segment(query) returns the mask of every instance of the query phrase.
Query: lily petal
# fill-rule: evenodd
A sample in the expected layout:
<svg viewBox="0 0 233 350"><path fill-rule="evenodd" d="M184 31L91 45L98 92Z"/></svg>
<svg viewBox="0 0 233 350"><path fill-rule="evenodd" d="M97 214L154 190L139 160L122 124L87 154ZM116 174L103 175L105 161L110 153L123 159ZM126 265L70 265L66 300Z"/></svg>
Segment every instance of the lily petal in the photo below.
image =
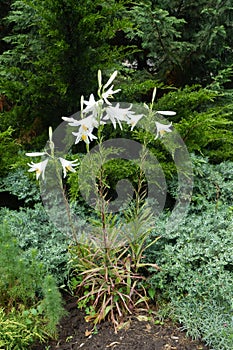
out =
<svg viewBox="0 0 233 350"><path fill-rule="evenodd" d="M63 169L64 177L65 178L67 174L67 171L76 172L76 171L73 167L78 165L78 160L70 161L67 160L63 158L59 157L59 159L61 163Z"/></svg>
<svg viewBox="0 0 233 350"><path fill-rule="evenodd" d="M35 157L42 156L48 154L45 152L34 152L30 153L26 153L26 156L32 157L30 156Z"/></svg>
<svg viewBox="0 0 233 350"><path fill-rule="evenodd" d="M113 81L116 77L118 72L116 71L114 71L114 72L110 77L106 84L104 85L103 89L106 89Z"/></svg>
<svg viewBox="0 0 233 350"><path fill-rule="evenodd" d="M164 115L172 116L176 115L176 112L172 111L157 111L157 113Z"/></svg>

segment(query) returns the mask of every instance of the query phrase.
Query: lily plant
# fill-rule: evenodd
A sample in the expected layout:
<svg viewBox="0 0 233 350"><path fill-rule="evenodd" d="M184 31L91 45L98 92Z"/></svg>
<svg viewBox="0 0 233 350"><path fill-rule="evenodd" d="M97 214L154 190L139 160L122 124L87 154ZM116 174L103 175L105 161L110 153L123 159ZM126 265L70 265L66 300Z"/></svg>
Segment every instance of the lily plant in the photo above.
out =
<svg viewBox="0 0 233 350"><path fill-rule="evenodd" d="M139 269L149 267L159 270L157 265L143 262L143 251L158 241L158 236L148 245L146 241L153 228L155 220L149 209L141 204L141 198L136 192L136 209L128 211L126 217L126 221L134 220L132 225L127 227L133 232L127 232L119 222L117 214L107 214L106 184L102 167L98 179L98 193L101 197L99 209L100 213L100 221L95 230L99 236L103 235L103 240L99 239L103 244L97 244L98 239L85 238L79 242L77 238L69 248L71 258L70 263L72 271L69 283L71 290L77 295L79 307L85 308L87 315L86 320L95 324L107 318L113 322L115 330L119 329L125 315L132 314L136 307L143 302L148 309L148 302L147 291L140 282L145 279ZM111 122L115 130L118 124L121 131L125 123L132 132L142 118L146 118L146 114L136 114L133 109L133 105L123 108L120 103L112 104L111 100L121 89L114 89L113 82L117 76L117 70L113 73L105 84L102 83L102 73L98 70L98 84L97 99L92 92L87 101L81 96L81 119L76 119L72 117L61 117L69 126L77 127L77 131L72 132L76 144L84 141L88 154L90 150L90 143L94 141L101 145L103 140L102 133L105 124ZM45 180L47 164L52 161L63 168L63 177L67 177L67 171L76 172L76 168L79 164L78 160L70 161L55 155L55 147L52 135L52 128L49 127L49 151L26 153L28 157L45 157L40 163L29 162L29 172L36 172L36 178ZM167 133L172 132L172 123L166 124L154 121L156 132L154 139L161 138ZM155 113L162 115L172 116L177 113L171 111L158 111L152 113L153 105L156 94L156 89L154 89L150 106L144 105L151 115ZM138 180L138 189L143 187L143 175L141 170ZM116 243L119 235L129 239L128 243L123 239L120 245ZM130 237L134 237L134 241L130 241ZM141 157L145 160L145 153Z"/></svg>

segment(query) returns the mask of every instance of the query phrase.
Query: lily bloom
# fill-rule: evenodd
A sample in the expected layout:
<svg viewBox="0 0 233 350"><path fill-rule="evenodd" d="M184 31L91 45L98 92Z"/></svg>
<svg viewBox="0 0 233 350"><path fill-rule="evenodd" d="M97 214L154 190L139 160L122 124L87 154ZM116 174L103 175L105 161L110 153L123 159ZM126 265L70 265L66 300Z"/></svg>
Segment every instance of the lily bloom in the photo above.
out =
<svg viewBox="0 0 233 350"><path fill-rule="evenodd" d="M76 138L75 144L76 144L83 140L86 144L88 144L93 140L98 138L96 136L92 134L93 129L89 129L83 125L79 128L79 131L77 132L72 132L73 135L77 137Z"/></svg>
<svg viewBox="0 0 233 350"><path fill-rule="evenodd" d="M167 132L172 132L172 130L170 129L172 126L172 122L168 125L163 124L158 122L155 122L157 130L157 133L155 139L157 139L160 135L160 137L164 137L162 136Z"/></svg>
<svg viewBox="0 0 233 350"><path fill-rule="evenodd" d="M69 125L74 126L79 126L79 131L77 132L72 132L73 135L77 137L75 143L76 144L80 142L82 139L85 143L89 144L93 139L97 139L97 137L92 134L94 128L98 128L99 124L104 124L103 120L99 123L95 118L93 115L91 115L87 117L79 120L75 120L74 118L70 118L62 117L63 120L67 121Z"/></svg>
<svg viewBox="0 0 233 350"><path fill-rule="evenodd" d="M129 118L128 116L135 112L130 111L131 105L130 107L125 109L121 108L119 103L117 103L116 106L110 106L106 107L106 114L103 118L103 120L110 120L112 123L114 127L115 130L116 128L116 123L117 121L122 131L122 127L121 122L127 122Z"/></svg>
<svg viewBox="0 0 233 350"><path fill-rule="evenodd" d="M114 85L112 85L107 91L102 93L102 97L103 99L106 104L111 105L111 104L108 100L109 97L112 97L112 95L119 92L120 91L122 90L120 89L118 89L114 91L113 88Z"/></svg>
<svg viewBox="0 0 233 350"><path fill-rule="evenodd" d="M131 125L131 131L133 130L137 123L144 115L142 114L140 115L131 115L129 116L130 118L127 122L128 125Z"/></svg>
<svg viewBox="0 0 233 350"><path fill-rule="evenodd" d="M42 178L44 181L44 176L46 165L47 167L48 159L47 159L43 161L38 163L33 163L35 162L28 163L28 166L31 168L27 171L31 172L35 171L36 173L36 177L37 181L38 179L42 173ZM26 155L32 154L30 155L37 153L37 154L40 152L37 152L33 153L29 153Z"/></svg>
<svg viewBox="0 0 233 350"><path fill-rule="evenodd" d="M87 106L83 109L83 113L87 113L92 112L92 116L93 118L97 118L99 110L99 104L102 104L103 102L103 100L101 100L95 101L94 95L92 93L89 98L89 101L83 100L83 103Z"/></svg>
<svg viewBox="0 0 233 350"><path fill-rule="evenodd" d="M87 129L91 131L93 131L94 127L98 128L98 122L93 115L91 115L87 117L79 120L77 120L71 117L72 118L63 117L61 118L65 121L67 121L70 126L80 126L84 128L82 129Z"/></svg>
<svg viewBox="0 0 233 350"><path fill-rule="evenodd" d="M78 160L70 161L67 160L63 158L59 157L59 159L61 163L63 169L64 177L65 178L67 174L67 171L75 172L76 171L73 167L78 165Z"/></svg>

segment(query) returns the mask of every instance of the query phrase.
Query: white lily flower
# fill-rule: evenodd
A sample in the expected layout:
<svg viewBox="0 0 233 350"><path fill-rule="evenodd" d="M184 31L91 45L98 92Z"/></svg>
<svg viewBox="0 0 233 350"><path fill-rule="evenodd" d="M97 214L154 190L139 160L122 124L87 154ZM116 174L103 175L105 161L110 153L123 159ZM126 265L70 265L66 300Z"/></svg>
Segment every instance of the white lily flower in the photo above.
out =
<svg viewBox="0 0 233 350"><path fill-rule="evenodd" d="M113 88L114 85L112 85L107 91L102 93L102 97L105 103L109 105L111 105L111 104L108 100L108 98L112 97L112 95L119 92L120 91L122 90L120 89L118 89L114 91Z"/></svg>
<svg viewBox="0 0 233 350"><path fill-rule="evenodd" d="M76 171L73 167L78 165L78 160L70 161L67 160L63 158L59 157L59 159L61 163L63 169L64 177L65 178L67 174L67 171L75 172Z"/></svg>
<svg viewBox="0 0 233 350"><path fill-rule="evenodd" d="M83 102L87 107L88 108L89 107L90 108L94 106L97 102L97 100L96 102L93 94L91 94L89 98L89 101L83 100Z"/></svg>
<svg viewBox="0 0 233 350"><path fill-rule="evenodd" d="M100 123L95 119L93 115L91 115L87 117L79 120L75 120L74 118L69 118L63 117L63 120L68 121L70 126L79 126L79 131L77 132L72 132L73 135L77 137L75 143L76 144L80 142L82 139L85 143L89 144L92 140L98 138L92 134L94 128L98 128L99 124L104 124L103 120Z"/></svg>
<svg viewBox="0 0 233 350"><path fill-rule="evenodd" d="M172 130L170 129L172 125L172 122L168 125L163 124L158 122L154 123L156 124L157 132L155 139L157 139L160 135L160 137L164 137L162 136L167 132L172 132Z"/></svg>
<svg viewBox="0 0 233 350"><path fill-rule="evenodd" d="M98 114L99 108L99 104L101 103L102 105L103 101L101 100L95 101L94 95L92 93L89 98L89 101L83 100L83 103L87 106L83 109L83 113L87 113L92 112L93 116L93 118L96 118Z"/></svg>
<svg viewBox="0 0 233 350"><path fill-rule="evenodd" d="M37 157L42 156L48 154L45 152L33 152L31 153L26 153L26 156L32 157L30 156L34 157Z"/></svg>
<svg viewBox="0 0 233 350"><path fill-rule="evenodd" d="M96 127L97 129L99 125L97 120L92 115L85 118L78 120L77 120L73 118L69 118L63 117L63 120L68 121L68 124L71 126L79 126L83 127L84 130L89 129L87 130L94 131L92 130Z"/></svg>
<svg viewBox="0 0 233 350"><path fill-rule="evenodd" d="M130 115L130 118L127 122L128 125L131 125L131 131L133 130L137 123L144 115L142 114L140 115Z"/></svg>
<svg viewBox="0 0 233 350"><path fill-rule="evenodd" d="M93 129L90 130L84 126L81 126L78 132L72 132L73 135L77 137L76 138L75 144L80 143L78 142L83 141L87 144L88 144L95 139L97 139L97 137L96 136L92 134Z"/></svg>
<svg viewBox="0 0 233 350"><path fill-rule="evenodd" d="M130 111L131 105L129 108L125 108L125 109L118 107L121 105L118 103L117 102L116 106L110 106L106 107L106 114L103 118L103 120L110 120L112 123L115 129L116 129L116 123L117 121L122 131L122 127L121 122L127 122L129 118L128 116L133 114L135 112Z"/></svg>
<svg viewBox="0 0 233 350"><path fill-rule="evenodd" d="M36 179L38 180L39 177L42 173L42 178L44 181L44 175L45 169L47 165L48 161L48 159L47 159L43 161L38 163L33 163L35 162L28 163L28 166L31 168L27 171L31 172L35 171L36 173Z"/></svg>

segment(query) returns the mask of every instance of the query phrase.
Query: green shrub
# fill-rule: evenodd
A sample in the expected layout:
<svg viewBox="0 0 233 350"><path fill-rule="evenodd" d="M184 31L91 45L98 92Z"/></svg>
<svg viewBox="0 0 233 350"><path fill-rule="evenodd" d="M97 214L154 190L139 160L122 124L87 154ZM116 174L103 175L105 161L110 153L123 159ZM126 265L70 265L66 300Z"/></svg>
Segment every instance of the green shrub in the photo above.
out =
<svg viewBox="0 0 233 350"><path fill-rule="evenodd" d="M232 135L233 124L232 123L233 108L232 99L232 92L222 90L220 91L214 91L209 88L204 89L196 85L190 87L188 86L183 89L170 92L159 99L155 107L158 110L169 109L177 112L176 116L172 117L175 127L180 134L190 152L196 152L207 156L216 163L233 158L232 147L233 140ZM231 95L231 100L229 96Z"/></svg>
<svg viewBox="0 0 233 350"><path fill-rule="evenodd" d="M15 169L10 171L6 176L1 179L0 184L0 191L6 191L18 197L19 200L23 200L25 203L25 205L29 205L31 206L36 203L41 201L39 187L36 183L34 178L30 177L25 168L19 167Z"/></svg>
<svg viewBox="0 0 233 350"><path fill-rule="evenodd" d="M30 255L27 259L23 257L16 238L12 236L7 224L3 224L0 228L0 245L1 249L0 262L0 272L1 276L0 287L1 293L0 300L0 304L10 308L16 306L21 303L30 306L35 298L35 294L39 287L42 281L44 272L42 264L39 264L36 258L36 251L32 250Z"/></svg>
<svg viewBox="0 0 233 350"><path fill-rule="evenodd" d="M10 312L6 313L4 309L0 306L0 348L6 350L22 350L29 349L29 346L33 344L36 340L41 342L45 341L48 335L43 326L43 321L38 316L39 311L39 307L20 311L13 309Z"/></svg>
<svg viewBox="0 0 233 350"><path fill-rule="evenodd" d="M63 307L63 302L61 294L58 289L54 277L51 275L46 275L43 282L42 287L43 300L42 300L40 305L43 312L46 324L46 331L54 337L56 337L56 326L58 325L60 318L66 314Z"/></svg>
<svg viewBox="0 0 233 350"><path fill-rule="evenodd" d="M0 176L2 176L6 175L8 171L9 171L16 161L18 157L18 154L17 154L20 149L19 145L13 137L12 135L14 130L10 127L7 128L7 129L3 131L0 128L0 155L1 153L0 162Z"/></svg>
<svg viewBox="0 0 233 350"><path fill-rule="evenodd" d="M183 324L182 330L186 330L187 335L195 339L202 339L211 349L218 350L228 350L233 348L233 333L232 310L225 305L215 300L202 301L192 297L186 297L185 299L173 301L173 316Z"/></svg>
<svg viewBox="0 0 233 350"><path fill-rule="evenodd" d="M205 342L217 350L226 350L233 347L232 317L233 313L233 268L232 259L233 243L232 238L233 226L232 203L232 162L227 162L217 165L209 165L206 159L196 159L193 201L188 215L174 232L165 232L165 224L167 217L161 218L157 225L156 234L162 235L155 249L150 248L145 252L146 260L159 265L162 270L150 277L149 287L160 294L160 303L170 303L168 307L170 314L182 323L188 334L195 338L202 337Z"/></svg>
<svg viewBox="0 0 233 350"><path fill-rule="evenodd" d="M177 114L171 118L176 123L184 119L188 119L192 117L193 113L197 113L206 111L210 108L214 106L214 103L217 97L220 93L207 88L203 88L199 85L194 85L190 86L187 86L182 89L175 89L164 95L159 99L155 105L156 110L165 110L163 109L173 110L177 112Z"/></svg>
<svg viewBox="0 0 233 350"><path fill-rule="evenodd" d="M233 172L233 161L226 161L216 165L210 164L209 159L204 157L191 154L191 158L193 166L194 182L193 181L192 201L191 206L189 212L200 212L208 208L212 204L215 211L219 208L224 204L230 206L232 205ZM174 199L177 195L177 179L173 178L169 183L169 192Z"/></svg>
<svg viewBox="0 0 233 350"><path fill-rule="evenodd" d="M56 285L55 279L50 275L48 275L42 263L38 261L36 250L31 250L31 256L26 258L21 249L16 238L11 233L6 223L3 223L0 227L0 248L1 252L0 259L0 272L1 276L0 287L0 320L1 324L0 331L3 335L0 339L4 345L4 349L24 349L35 340L44 340L47 336L56 337L56 327L60 318L65 314L62 304L61 296Z"/></svg>
<svg viewBox="0 0 233 350"><path fill-rule="evenodd" d="M199 157L192 157L194 165L194 171L196 175L194 180L194 184L192 200L194 210L203 209L208 207L210 203L215 204L215 208L216 210L224 204L231 206L232 204L233 173L233 161L226 161L216 165L210 164L207 158Z"/></svg>
<svg viewBox="0 0 233 350"><path fill-rule="evenodd" d="M171 315L175 315L176 320L182 322L189 335L196 338L201 337L216 350L229 349L233 347L232 328L233 304L233 271L232 259L233 243L232 239L233 221L232 214L228 206L224 205L217 212L214 205L209 204L209 208L197 213L190 214L182 225L180 225L179 229L168 235L164 232L163 236L158 242L156 250L148 250L146 256L148 261L156 263L160 266L161 271L150 278L150 287L159 293L163 301L170 302ZM224 342L229 345L223 346ZM163 225L159 226L162 230Z"/></svg>
<svg viewBox="0 0 233 350"><path fill-rule="evenodd" d="M18 243L23 252L23 254L27 259L36 248L38 261L42 262L45 269L55 277L58 282L63 284L64 280L67 276L68 273L66 264L68 260L67 253L67 248L68 244L67 237L55 227L49 219L47 214L42 204L41 203L37 203L34 208L22 208L18 211L13 211L3 207L0 211L0 220L4 221L5 220L11 229L11 236L18 240Z"/></svg>
<svg viewBox="0 0 233 350"><path fill-rule="evenodd" d="M32 250L36 249L38 258L43 264L49 273L51 273L56 278L58 282L63 284L64 280L67 276L67 255L68 237L58 229L46 212L41 200L39 186L34 177L30 176L24 168L20 167L8 173L1 181L0 186L0 191L7 191L11 194L17 196L19 200L23 200L25 204L25 207L20 207L18 211L11 210L7 208L0 208L0 220L4 221L5 220L11 228L11 234L19 239L19 244L26 257L30 256ZM61 218L63 214L61 213Z"/></svg>
<svg viewBox="0 0 233 350"><path fill-rule="evenodd" d="M151 94L155 86L158 88L163 88L164 84L159 81L154 79L154 76L150 73L142 70L138 71L127 68L122 68L122 64L119 68L121 74L119 78L119 84L121 88L121 92L119 94L119 101L123 101L132 103L133 102L141 103L143 101L150 102L151 98Z"/></svg>

